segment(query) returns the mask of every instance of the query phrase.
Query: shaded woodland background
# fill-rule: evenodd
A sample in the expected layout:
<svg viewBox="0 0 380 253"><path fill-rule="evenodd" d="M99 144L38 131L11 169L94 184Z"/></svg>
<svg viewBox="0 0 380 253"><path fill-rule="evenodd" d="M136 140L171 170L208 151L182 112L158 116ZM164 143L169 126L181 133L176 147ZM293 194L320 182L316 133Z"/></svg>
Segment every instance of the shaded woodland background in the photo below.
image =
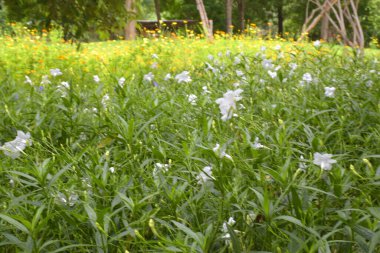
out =
<svg viewBox="0 0 380 253"><path fill-rule="evenodd" d="M85 40L93 32L100 34L100 38L108 38L112 35L125 35L121 32L129 20L171 20L175 19L186 20L201 20L195 0L54 0L0 0L0 26L3 33L10 30L9 22L22 22L30 28L35 28L40 31L57 27L62 28L65 39L80 38ZM311 13L316 6L314 2L329 2L324 0L313 1L307 0L204 0L203 3L209 19L213 21L213 31L224 31L228 33L243 33L249 25L254 24L261 29L282 36L297 38L301 36L307 13ZM364 40L367 46L371 41L380 39L380 0L356 0L358 14L363 32ZM309 35L312 39L323 38L327 40L335 40L337 34L336 30L332 25L325 22L319 22ZM127 11L126 7L128 3L134 6ZM350 1L341 0L343 4ZM349 23L347 30L351 29Z"/></svg>

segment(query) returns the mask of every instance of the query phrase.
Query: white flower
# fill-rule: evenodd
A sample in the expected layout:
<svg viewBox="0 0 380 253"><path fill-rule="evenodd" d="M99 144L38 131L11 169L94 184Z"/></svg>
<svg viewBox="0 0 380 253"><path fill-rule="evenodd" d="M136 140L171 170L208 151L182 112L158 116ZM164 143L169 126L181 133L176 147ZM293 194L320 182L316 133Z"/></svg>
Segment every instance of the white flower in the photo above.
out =
<svg viewBox="0 0 380 253"><path fill-rule="evenodd" d="M233 217L230 217L228 220L227 224L230 226L233 226L236 222Z"/></svg>
<svg viewBox="0 0 380 253"><path fill-rule="evenodd" d="M69 83L64 81L63 83L62 81L60 86L63 88L69 89L70 88L70 84Z"/></svg>
<svg viewBox="0 0 380 253"><path fill-rule="evenodd" d="M154 163L156 164L154 165L155 169L160 170L164 171L162 172L167 172L169 168L169 164Z"/></svg>
<svg viewBox="0 0 380 253"><path fill-rule="evenodd" d="M228 233L226 233L220 238L227 240L229 240L231 237L232 236Z"/></svg>
<svg viewBox="0 0 380 253"><path fill-rule="evenodd" d="M334 97L334 93L336 89L335 87L326 87L324 88L325 90L325 96L328 97L332 98Z"/></svg>
<svg viewBox="0 0 380 253"><path fill-rule="evenodd" d="M227 225L229 226L233 226L236 222L233 217L230 217L227 222L224 222L223 225L222 230L224 233L228 233L228 230Z"/></svg>
<svg viewBox="0 0 380 253"><path fill-rule="evenodd" d="M93 80L97 83L101 82L100 81L100 79L98 75L94 75L93 78Z"/></svg>
<svg viewBox="0 0 380 253"><path fill-rule="evenodd" d="M229 50L226 51L226 55L228 58L231 54L231 51Z"/></svg>
<svg viewBox="0 0 380 253"><path fill-rule="evenodd" d="M253 144L253 148L256 149L260 149L266 147L259 142L259 138L257 137L256 137L254 143Z"/></svg>
<svg viewBox="0 0 380 253"><path fill-rule="evenodd" d="M214 56L210 54L206 57L211 61L214 59Z"/></svg>
<svg viewBox="0 0 380 253"><path fill-rule="evenodd" d="M25 76L25 80L26 78L25 83L31 84L29 85L33 85L33 83L29 76Z"/></svg>
<svg viewBox="0 0 380 253"><path fill-rule="evenodd" d="M197 100L197 96L193 94L191 94L187 96L188 100L189 103L190 101L190 104L195 105L196 105Z"/></svg>
<svg viewBox="0 0 380 253"><path fill-rule="evenodd" d="M317 165L321 167L321 169L326 170L331 170L332 166L332 164L336 163L337 161L333 159L331 159L333 155L331 154L327 154L325 153L321 154L317 152L315 154L314 152L314 157L313 164Z"/></svg>
<svg viewBox="0 0 380 253"><path fill-rule="evenodd" d="M202 89L202 91L203 89L202 94L206 94L211 93L208 89L207 86L203 86Z"/></svg>
<svg viewBox="0 0 380 253"><path fill-rule="evenodd" d="M212 167L208 166L204 167L203 169L199 174L196 179L198 180L198 184L201 184L205 183L210 180L212 179L216 180L215 179L212 175Z"/></svg>
<svg viewBox="0 0 380 253"><path fill-rule="evenodd" d="M153 69L157 69L158 67L158 63L157 62L153 62L150 67Z"/></svg>
<svg viewBox="0 0 380 253"><path fill-rule="evenodd" d="M172 78L171 74L169 73L167 74L166 75L164 79L166 81L167 81Z"/></svg>
<svg viewBox="0 0 380 253"><path fill-rule="evenodd" d="M154 59L158 59L159 58L157 54L152 54L152 58Z"/></svg>
<svg viewBox="0 0 380 253"><path fill-rule="evenodd" d="M273 48L278 51L281 50L281 45L277 45Z"/></svg>
<svg viewBox="0 0 380 253"><path fill-rule="evenodd" d="M225 153L225 150L221 150L220 147L219 143L218 142L214 148L213 147L213 152L220 158L224 158L224 157L232 161L233 160L231 156L230 155Z"/></svg>
<svg viewBox="0 0 380 253"><path fill-rule="evenodd" d="M241 77L244 76L244 72L240 70L236 70L236 72L237 76Z"/></svg>
<svg viewBox="0 0 380 253"><path fill-rule="evenodd" d="M107 106L107 104L110 98L108 94L105 94L103 97L101 102L104 107L106 108Z"/></svg>
<svg viewBox="0 0 380 253"><path fill-rule="evenodd" d="M25 133L22 131L17 131L17 135L15 139L9 142L6 142L1 148L0 146L0 150L3 150L4 154L14 159L18 158L21 154L21 153L27 146L31 146L32 144L31 137L30 133Z"/></svg>
<svg viewBox="0 0 380 253"><path fill-rule="evenodd" d="M206 67L207 65L206 70L209 70L214 71L214 68L210 63L206 62L205 61Z"/></svg>
<svg viewBox="0 0 380 253"><path fill-rule="evenodd" d="M148 72L150 73L144 75L143 80L149 82L153 81L154 77L154 74L152 72Z"/></svg>
<svg viewBox="0 0 380 253"><path fill-rule="evenodd" d="M266 49L266 47L265 46L261 46L260 49L263 53Z"/></svg>
<svg viewBox="0 0 380 253"><path fill-rule="evenodd" d="M115 172L115 168L114 167L110 167L109 170L112 174L113 173Z"/></svg>
<svg viewBox="0 0 380 253"><path fill-rule="evenodd" d="M239 57L235 57L234 60L234 65L237 65L241 63L241 59Z"/></svg>
<svg viewBox="0 0 380 253"><path fill-rule="evenodd" d="M273 67L272 61L267 59L264 59L262 63L263 68L266 69L272 69Z"/></svg>
<svg viewBox="0 0 380 253"><path fill-rule="evenodd" d="M290 63L289 66L293 72L294 71L297 69L298 65L295 63Z"/></svg>
<svg viewBox="0 0 380 253"><path fill-rule="evenodd" d="M321 44L320 40L316 40L318 41L314 41L313 45L316 47L319 47Z"/></svg>
<svg viewBox="0 0 380 253"><path fill-rule="evenodd" d="M310 73L306 73L303 75L303 79L302 77L303 81L304 81L308 83L312 82L313 78L312 80L312 77Z"/></svg>
<svg viewBox="0 0 380 253"><path fill-rule="evenodd" d="M69 197L67 198L68 197L64 194L60 192L58 192L57 197L59 202L60 202L65 205L67 205L71 207L75 205L79 198L79 196L75 193L71 193Z"/></svg>
<svg viewBox="0 0 380 253"><path fill-rule="evenodd" d="M176 75L175 78L176 79L178 83L184 83L182 82L188 83L192 81L191 77L189 75L189 71L184 71L181 73Z"/></svg>
<svg viewBox="0 0 380 253"><path fill-rule="evenodd" d="M159 179L159 173L164 173L168 171L169 169L169 164L167 164L155 163L154 165L153 174L152 172L153 176L153 177L156 183L158 184L160 180Z"/></svg>
<svg viewBox="0 0 380 253"><path fill-rule="evenodd" d="M369 89L370 88L373 86L373 81L372 80L368 80L366 83L366 85Z"/></svg>
<svg viewBox="0 0 380 253"><path fill-rule="evenodd" d="M222 98L218 98L216 101L217 104L219 104L219 108L222 115L221 120L225 121L231 118L233 114L233 111L236 110L236 102L241 100L243 98L239 95L244 91L242 89L238 89L234 91L229 90L224 94Z"/></svg>
<svg viewBox="0 0 380 253"><path fill-rule="evenodd" d="M50 84L51 83L50 80L49 80L47 75L43 75L45 76L42 76L41 84L44 85Z"/></svg>
<svg viewBox="0 0 380 253"><path fill-rule="evenodd" d="M62 73L60 69L56 68L57 69L50 69L50 74L54 77L61 75L62 75Z"/></svg>
<svg viewBox="0 0 380 253"><path fill-rule="evenodd" d="M118 84L123 87L126 80L124 77L120 77L122 78L118 79Z"/></svg>
<svg viewBox="0 0 380 253"><path fill-rule="evenodd" d="M57 86L59 92L60 91L62 93L61 97L63 97L67 96L67 91L70 87L70 84L67 82L62 82L60 83L62 84Z"/></svg>
<svg viewBox="0 0 380 253"><path fill-rule="evenodd" d="M277 76L277 72L275 71L271 72L273 71L268 70L268 73L272 79L276 78Z"/></svg>

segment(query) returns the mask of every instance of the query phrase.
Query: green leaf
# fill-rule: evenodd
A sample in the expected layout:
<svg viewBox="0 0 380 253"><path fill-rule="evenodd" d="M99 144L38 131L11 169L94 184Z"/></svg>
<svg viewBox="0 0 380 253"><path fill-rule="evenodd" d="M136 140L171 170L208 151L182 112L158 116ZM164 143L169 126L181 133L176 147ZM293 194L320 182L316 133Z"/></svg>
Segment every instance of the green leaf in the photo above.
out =
<svg viewBox="0 0 380 253"><path fill-rule="evenodd" d="M380 231L377 231L373 236L370 241L369 248L369 253L371 253L380 252L377 250L380 250L380 244L379 246L380 242ZM378 245L379 247L377 247Z"/></svg>
<svg viewBox="0 0 380 253"><path fill-rule="evenodd" d="M235 232L232 228L232 227L227 224L227 228L230 235L230 237L232 244L233 251L234 253L238 253L242 252L242 249L241 244Z"/></svg>
<svg viewBox="0 0 380 253"><path fill-rule="evenodd" d="M310 228L305 226L300 220L294 217L290 216L285 216L279 216L274 218L274 220L282 220L290 222L298 226L303 228L318 238L320 237L318 233L314 230Z"/></svg>
<svg viewBox="0 0 380 253"><path fill-rule="evenodd" d="M380 220L380 207L369 207L368 209L371 214L376 218L379 220Z"/></svg>
<svg viewBox="0 0 380 253"><path fill-rule="evenodd" d="M87 213L89 219L91 223L94 227L96 230L97 228L97 224L96 226L97 219L97 215L93 208L88 205L90 204L84 203L84 207Z"/></svg>
<svg viewBox="0 0 380 253"><path fill-rule="evenodd" d="M9 216L2 214L0 214L0 219L2 219L6 221L18 229L28 234L29 234L29 232L28 228L18 221Z"/></svg>
<svg viewBox="0 0 380 253"><path fill-rule="evenodd" d="M189 228L183 224L172 220L172 224L173 223L182 231L188 236L193 239L201 246L203 245L203 236L199 237L197 233L194 232Z"/></svg>

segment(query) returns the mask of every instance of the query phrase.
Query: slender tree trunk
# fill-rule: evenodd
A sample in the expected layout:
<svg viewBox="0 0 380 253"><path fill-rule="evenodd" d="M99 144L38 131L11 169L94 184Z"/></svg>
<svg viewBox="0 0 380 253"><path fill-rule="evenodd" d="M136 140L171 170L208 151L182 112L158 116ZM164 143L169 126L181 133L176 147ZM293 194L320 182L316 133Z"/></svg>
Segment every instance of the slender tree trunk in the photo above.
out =
<svg viewBox="0 0 380 253"><path fill-rule="evenodd" d="M125 0L125 7L128 13L128 19L127 23L125 27L125 39L128 40L134 40L136 37L136 10L135 1L133 0Z"/></svg>
<svg viewBox="0 0 380 253"><path fill-rule="evenodd" d="M323 15L321 23L321 39L325 40L323 41L328 41L329 35L329 15L330 15L329 11Z"/></svg>
<svg viewBox="0 0 380 253"><path fill-rule="evenodd" d="M202 21L202 25L207 38L210 40L213 40L213 37L212 24L209 20L207 16L207 13L204 5L203 0L195 0L196 2L197 8L200 14L201 19Z"/></svg>
<svg viewBox="0 0 380 253"><path fill-rule="evenodd" d="M362 56L364 52L364 35L358 14L358 4L360 0L324 0L324 3L322 3L318 0L308 0L318 6L313 11L311 15L306 18L303 33L299 40L302 40L306 33L312 30L320 21L326 17L328 20L328 24L332 26L341 37L345 45L348 45L352 47L359 47L359 52ZM322 24L322 31L324 28L324 24Z"/></svg>
<svg viewBox="0 0 380 253"><path fill-rule="evenodd" d="M238 6L239 22L239 26L242 33L245 31L245 0L238 0Z"/></svg>
<svg viewBox="0 0 380 253"><path fill-rule="evenodd" d="M281 37L283 37L284 28L283 27L283 23L284 19L283 14L283 4L282 0L278 3L277 9L278 23L278 35Z"/></svg>
<svg viewBox="0 0 380 253"><path fill-rule="evenodd" d="M225 5L226 3L226 29L227 33L231 35L232 33L233 28L232 25L232 0L226 0Z"/></svg>
<svg viewBox="0 0 380 253"><path fill-rule="evenodd" d="M157 19L158 25L160 26L161 15L160 10L160 0L154 0L155 7L155 11Z"/></svg>

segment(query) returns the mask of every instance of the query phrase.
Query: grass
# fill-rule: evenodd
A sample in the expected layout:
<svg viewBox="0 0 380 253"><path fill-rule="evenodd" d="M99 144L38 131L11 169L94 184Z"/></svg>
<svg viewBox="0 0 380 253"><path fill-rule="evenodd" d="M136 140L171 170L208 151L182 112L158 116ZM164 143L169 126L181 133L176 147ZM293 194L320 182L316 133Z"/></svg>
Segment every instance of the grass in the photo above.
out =
<svg viewBox="0 0 380 253"><path fill-rule="evenodd" d="M357 58L346 49L330 47L257 40L217 40L212 44L199 40L140 40L132 43L118 42L84 44L79 52L72 45L1 38L3 45L0 50L0 144L14 140L18 129L30 133L33 144L25 148L16 159L0 154L0 247L3 252L380 252L380 145L380 70L377 50L364 58ZM229 90L242 89L241 98L233 112L237 114L224 122L216 100ZM316 152L331 154L336 161L330 170L324 170L315 161ZM173 77L185 70L189 72L192 81L180 83ZM336 87L334 97L326 96L324 87ZM49 69L60 68L62 75L52 76ZM51 84L40 84L43 75L48 75ZM301 83L307 72L313 81ZM206 166L211 166L212 173L201 174ZM153 82L144 76L150 72L154 75ZM25 75L29 76L33 84L25 83ZM99 83L94 80L93 75L99 75ZM118 83L121 77L125 78L125 84ZM273 79L267 71L276 72ZM281 50L273 49L277 44L281 45ZM62 86L63 81L69 82L70 86ZM169 72L172 79L164 80ZM189 101L191 93L197 98Z"/></svg>

